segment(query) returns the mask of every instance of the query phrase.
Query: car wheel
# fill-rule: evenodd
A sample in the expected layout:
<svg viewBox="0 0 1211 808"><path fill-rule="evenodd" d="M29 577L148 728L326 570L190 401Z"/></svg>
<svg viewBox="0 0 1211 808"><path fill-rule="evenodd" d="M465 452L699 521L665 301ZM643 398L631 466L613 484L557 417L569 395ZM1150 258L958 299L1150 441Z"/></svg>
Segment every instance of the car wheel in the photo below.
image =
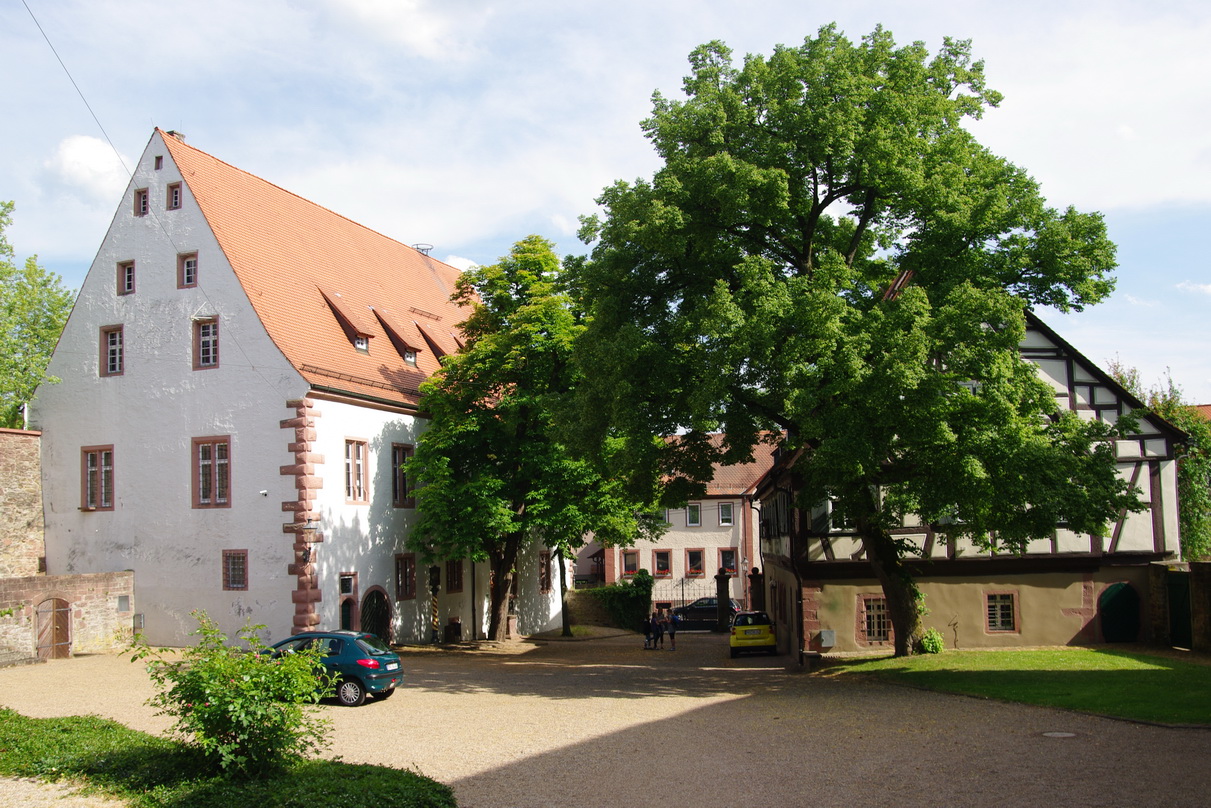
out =
<svg viewBox="0 0 1211 808"><path fill-rule="evenodd" d="M338 699L342 705L351 707L360 706L365 702L366 696L365 688L356 679L344 679L337 685L336 694Z"/></svg>
<svg viewBox="0 0 1211 808"><path fill-rule="evenodd" d="M778 650L776 646L772 646L767 650L769 655L773 656L778 654Z"/></svg>
<svg viewBox="0 0 1211 808"><path fill-rule="evenodd" d="M390 698L395 692L396 688L395 687L379 692L375 694L375 698L379 700L384 700Z"/></svg>

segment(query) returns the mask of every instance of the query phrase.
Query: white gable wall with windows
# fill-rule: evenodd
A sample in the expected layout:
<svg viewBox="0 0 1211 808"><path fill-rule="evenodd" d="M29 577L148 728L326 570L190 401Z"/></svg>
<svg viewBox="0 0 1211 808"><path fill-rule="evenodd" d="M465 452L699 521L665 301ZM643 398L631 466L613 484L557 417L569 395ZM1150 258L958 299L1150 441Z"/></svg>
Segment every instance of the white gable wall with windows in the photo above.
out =
<svg viewBox="0 0 1211 808"><path fill-rule="evenodd" d="M278 425L286 399L306 393L307 385L267 336L201 212L187 200L180 209L166 209L167 186L182 180L170 159L157 172L151 146L136 167L134 177L85 280L48 370L59 382L40 386L30 417L42 429L48 572L55 575L135 569L136 601L144 617L146 635L154 642L181 643L196 626L189 612L203 609L230 632L248 621L261 622L290 605L292 582L274 572L286 566L291 544L281 539L281 502L292 495L278 469L288 459ZM228 503L195 509L192 439L219 436L230 438ZM82 468L84 447L112 447L112 477L105 478L105 499L89 511ZM194 332L199 322L218 324L218 365L195 370ZM222 552L248 549L248 590L223 590ZM110 368L114 358L102 350L102 329L121 326L120 368ZM178 255L197 255L197 285L179 289ZM148 213L135 216L136 189L148 189ZM133 262L133 289L128 290L128 273L119 266Z"/></svg>
<svg viewBox="0 0 1211 808"><path fill-rule="evenodd" d="M197 624L190 612L203 610L231 635L248 623L265 624L270 641L310 626L335 629L345 620L357 628L363 611L386 607L384 630L396 641L429 639L432 613L425 566L418 563L410 586L398 580L396 567L416 512L393 491L393 448L413 446L425 421L403 405L319 389L272 339L250 297L271 293L241 280L189 183L195 180L215 198L217 170L271 200L282 191L224 165L205 178L214 158L197 159L197 171L184 178L170 152L184 148L157 130L147 145L78 297L48 370L61 381L42 385L31 407L31 422L43 431L42 459L48 573L53 574L135 571L135 599L150 643L185 645ZM465 561L463 591L448 592L444 563L438 600L439 621L460 618L465 638L483 635L488 572ZM531 548L522 563L517 629L524 634L559 625L558 577L553 591L539 592L538 548ZM347 492L346 445L351 441L362 446L365 469L356 491ZM368 350L376 364L393 349L381 335ZM315 533L300 532L302 512L319 518ZM348 240L349 224L342 219L332 232ZM320 227L333 213L313 213Z"/></svg>

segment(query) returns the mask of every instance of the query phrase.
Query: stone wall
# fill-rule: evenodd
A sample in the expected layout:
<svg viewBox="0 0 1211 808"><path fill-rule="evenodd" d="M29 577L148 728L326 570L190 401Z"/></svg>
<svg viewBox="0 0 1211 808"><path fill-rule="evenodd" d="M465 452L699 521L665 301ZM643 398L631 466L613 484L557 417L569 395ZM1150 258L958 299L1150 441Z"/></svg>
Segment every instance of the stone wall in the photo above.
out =
<svg viewBox="0 0 1211 808"><path fill-rule="evenodd" d="M45 570L44 528L40 471L40 432L0 429L0 578L27 576L35 575Z"/></svg>
<svg viewBox="0 0 1211 808"><path fill-rule="evenodd" d="M40 575L12 578L0 578L0 647L35 656L37 647L37 606L49 599L61 599L69 604L71 653L114 653L126 647L132 638L135 609L134 596L134 573L130 571L59 576Z"/></svg>

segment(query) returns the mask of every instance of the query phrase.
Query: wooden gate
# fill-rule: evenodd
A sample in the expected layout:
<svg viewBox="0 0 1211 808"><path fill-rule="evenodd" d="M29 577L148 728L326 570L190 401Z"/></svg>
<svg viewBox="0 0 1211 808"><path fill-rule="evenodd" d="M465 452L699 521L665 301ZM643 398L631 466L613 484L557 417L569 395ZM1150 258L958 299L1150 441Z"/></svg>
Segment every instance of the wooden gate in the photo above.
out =
<svg viewBox="0 0 1211 808"><path fill-rule="evenodd" d="M1165 577L1169 617L1169 634L1170 644L1175 647L1189 649L1192 645L1192 630L1190 584L1190 572L1169 569Z"/></svg>
<svg viewBox="0 0 1211 808"><path fill-rule="evenodd" d="M70 619L70 605L64 600L55 598L44 601L38 605L36 622L37 632L37 655L39 659L60 659L69 658L71 654Z"/></svg>
<svg viewBox="0 0 1211 808"><path fill-rule="evenodd" d="M373 590L366 595L363 602L361 612L361 631L374 634L385 642L390 642L390 618L389 605L386 597L381 591Z"/></svg>

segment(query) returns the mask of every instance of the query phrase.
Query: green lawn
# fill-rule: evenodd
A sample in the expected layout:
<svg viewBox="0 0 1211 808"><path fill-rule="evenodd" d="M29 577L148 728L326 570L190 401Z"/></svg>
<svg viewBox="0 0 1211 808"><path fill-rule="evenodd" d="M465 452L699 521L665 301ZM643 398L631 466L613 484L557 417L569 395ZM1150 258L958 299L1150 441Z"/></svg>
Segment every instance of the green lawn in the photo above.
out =
<svg viewBox="0 0 1211 808"><path fill-rule="evenodd" d="M824 670L831 675L859 673L930 689L1062 708L1145 721L1180 724L1211 724L1211 666L1150 654L1107 649L1066 647L1058 648L985 651L947 651L940 654L897 659L889 657L841 660Z"/></svg>
<svg viewBox="0 0 1211 808"><path fill-rule="evenodd" d="M411 772L377 766L345 764L338 761L302 761L274 776L255 780L239 780L207 773L207 766L192 750L172 741L132 730L112 721L93 717L30 719L8 709L0 709L0 775L83 781L90 788L128 801L138 808L230 808L235 805L262 808L346 808L350 806L390 805L411 808L453 808L457 805L449 787ZM399 739L384 739L385 744Z"/></svg>

